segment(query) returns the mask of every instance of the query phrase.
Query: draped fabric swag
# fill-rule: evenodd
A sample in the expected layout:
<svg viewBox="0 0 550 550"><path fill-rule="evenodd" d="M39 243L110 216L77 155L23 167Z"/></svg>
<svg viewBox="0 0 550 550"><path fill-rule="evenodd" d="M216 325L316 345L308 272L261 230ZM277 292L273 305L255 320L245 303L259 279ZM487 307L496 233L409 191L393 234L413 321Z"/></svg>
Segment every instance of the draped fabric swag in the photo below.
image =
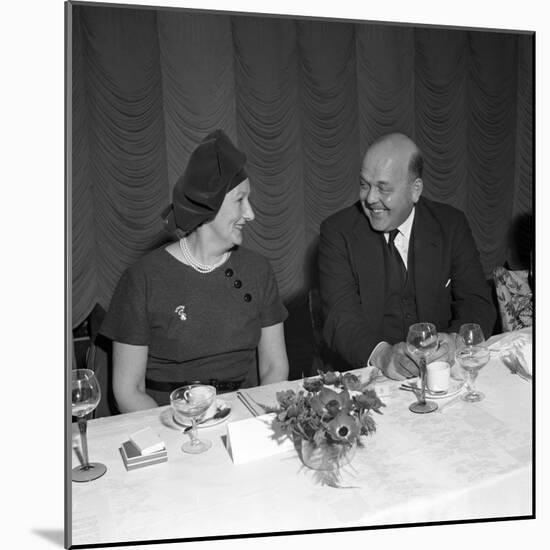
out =
<svg viewBox="0 0 550 550"><path fill-rule="evenodd" d="M338 22L197 12L73 5L72 187L72 325L79 325L97 302L106 309L122 270L166 239L159 214L169 203L172 188L197 143L211 130L221 126L247 155L256 220L248 225L244 244L266 256L273 265L283 299L288 303L304 295L316 281L315 254L321 220L357 199L360 164L367 145L384 132L401 131L413 137L425 154L424 195L460 207L469 219L487 274L510 257L508 229L517 217L532 212L532 58L533 38L529 34L471 31L379 24Z"/></svg>

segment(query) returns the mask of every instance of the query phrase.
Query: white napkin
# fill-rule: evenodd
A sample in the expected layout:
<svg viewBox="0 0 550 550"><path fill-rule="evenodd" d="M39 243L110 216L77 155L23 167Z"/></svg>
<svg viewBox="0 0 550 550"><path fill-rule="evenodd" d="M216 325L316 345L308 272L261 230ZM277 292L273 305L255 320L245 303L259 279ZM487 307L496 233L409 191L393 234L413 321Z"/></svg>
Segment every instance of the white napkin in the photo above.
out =
<svg viewBox="0 0 550 550"><path fill-rule="evenodd" d="M514 346L514 343L519 343L531 341L532 337L532 327L526 327L526 328L515 331L508 332L491 337L488 341L489 349L493 351L511 351Z"/></svg>
<svg viewBox="0 0 550 550"><path fill-rule="evenodd" d="M501 356L508 354L512 354L517 357L522 367L530 374L532 374L532 331L530 326L528 328L515 331L506 334L495 342L489 345L490 350L497 353Z"/></svg>
<svg viewBox="0 0 550 550"><path fill-rule="evenodd" d="M530 340L519 345L521 346L516 347L516 355L519 361L522 366L528 373L532 375L532 341Z"/></svg>

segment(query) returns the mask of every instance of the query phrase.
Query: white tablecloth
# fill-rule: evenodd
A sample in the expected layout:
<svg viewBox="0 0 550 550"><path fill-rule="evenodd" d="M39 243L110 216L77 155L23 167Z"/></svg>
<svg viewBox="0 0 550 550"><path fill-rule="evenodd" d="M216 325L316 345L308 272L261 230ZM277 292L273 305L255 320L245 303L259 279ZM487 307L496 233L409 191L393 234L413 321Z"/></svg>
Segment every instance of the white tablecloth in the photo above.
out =
<svg viewBox="0 0 550 550"><path fill-rule="evenodd" d="M345 470L343 480L347 488L322 487L315 482L315 472L304 468L294 452L238 466L233 464L224 444L227 423L201 430L200 435L213 441L213 446L208 452L198 455L183 454L180 449L184 436L177 430L164 423L168 409L164 408L94 420L88 426L90 459L105 463L109 471L101 478L89 483L72 483L72 544L86 544L324 529L352 526L363 526L520 516L532 514L532 384L510 373L495 354L479 375L477 385L487 396L481 403L471 404L460 401L442 412L425 415L412 414L407 408L415 396L399 389L399 382L382 382L382 389L386 391L384 415L375 415L377 431L357 453L350 467ZM149 425L160 434L167 446L168 462L129 472L125 470L118 449L131 433ZM259 402L275 405L275 391L300 383L287 382L247 390ZM251 416L233 393L221 397L232 405L230 422Z"/></svg>

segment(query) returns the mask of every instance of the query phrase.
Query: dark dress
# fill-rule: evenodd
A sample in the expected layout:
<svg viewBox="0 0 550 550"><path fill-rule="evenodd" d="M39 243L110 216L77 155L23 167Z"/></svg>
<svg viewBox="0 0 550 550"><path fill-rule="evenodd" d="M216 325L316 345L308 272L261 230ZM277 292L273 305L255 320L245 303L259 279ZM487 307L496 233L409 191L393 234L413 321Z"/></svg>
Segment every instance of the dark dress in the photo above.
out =
<svg viewBox="0 0 550 550"><path fill-rule="evenodd" d="M109 309L101 329L102 334L115 341L133 345L148 346L146 390L160 405L168 404L170 390L193 381L208 383L212 380L232 383L225 386L229 388L258 386L257 350L262 328L283 322L288 314L280 299L275 278L269 262L258 254L242 247L235 249L225 263L210 273L200 273L176 259L163 247L148 254L124 272L113 295Z"/></svg>

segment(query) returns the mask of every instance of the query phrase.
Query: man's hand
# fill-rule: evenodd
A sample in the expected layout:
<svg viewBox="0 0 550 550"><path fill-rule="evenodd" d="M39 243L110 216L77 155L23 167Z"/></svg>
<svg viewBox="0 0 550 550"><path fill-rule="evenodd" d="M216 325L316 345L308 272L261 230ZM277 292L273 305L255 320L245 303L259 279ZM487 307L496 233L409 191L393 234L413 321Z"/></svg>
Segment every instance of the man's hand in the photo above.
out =
<svg viewBox="0 0 550 550"><path fill-rule="evenodd" d="M439 344L437 350L436 350L428 356L428 363L436 361L447 361L451 366L455 363L456 340L456 333L452 333L448 334L439 332L438 335Z"/></svg>
<svg viewBox="0 0 550 550"><path fill-rule="evenodd" d="M376 356L371 358L371 362L377 367L382 370L383 374L389 378L395 380L402 380L408 378L414 377L419 375L418 368L414 361L406 353L407 350L405 342L401 342L394 345L386 344L380 346L379 350L376 351Z"/></svg>

